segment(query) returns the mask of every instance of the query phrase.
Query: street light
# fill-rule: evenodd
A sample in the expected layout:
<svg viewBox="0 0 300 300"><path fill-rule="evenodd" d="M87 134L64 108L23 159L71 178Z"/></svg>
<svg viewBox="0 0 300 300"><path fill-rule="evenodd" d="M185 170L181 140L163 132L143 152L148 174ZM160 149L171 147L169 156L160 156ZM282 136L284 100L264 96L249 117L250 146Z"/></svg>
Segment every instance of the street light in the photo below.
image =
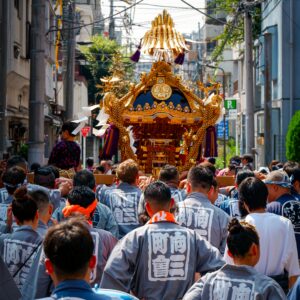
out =
<svg viewBox="0 0 300 300"><path fill-rule="evenodd" d="M226 168L226 110L223 116L223 154L224 164L224 168ZM214 66L207 64L202 65L209 68L216 69L221 70L221 71L223 74L222 84L223 86L223 95L224 107L225 105L225 73L224 69L220 67Z"/></svg>

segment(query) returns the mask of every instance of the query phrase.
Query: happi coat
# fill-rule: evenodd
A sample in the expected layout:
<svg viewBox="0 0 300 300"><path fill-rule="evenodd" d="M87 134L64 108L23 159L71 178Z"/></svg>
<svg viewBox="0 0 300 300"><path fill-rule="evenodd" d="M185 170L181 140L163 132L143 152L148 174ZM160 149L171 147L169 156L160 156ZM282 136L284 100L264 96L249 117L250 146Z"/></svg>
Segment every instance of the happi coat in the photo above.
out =
<svg viewBox="0 0 300 300"><path fill-rule="evenodd" d="M90 280L91 286L93 286L100 283L104 268L109 257L109 256L117 242L117 239L110 233L106 231L100 229L90 228L90 232L94 241L94 254L97 260L96 267L91 274ZM37 272L38 272L38 277L36 289L36 298L47 297L51 292L53 287L51 283L52 281L50 277L46 272L44 261L45 255L42 253L41 257Z"/></svg>
<svg viewBox="0 0 300 300"><path fill-rule="evenodd" d="M206 275L193 285L183 298L183 300L236 300L240 299L247 300L284 300L286 297L283 291L277 282L270 278L257 272L253 267L245 266L225 265L220 270Z"/></svg>
<svg viewBox="0 0 300 300"><path fill-rule="evenodd" d="M140 226L138 218L138 207L142 191L137 187L124 182L121 182L118 187L103 189L101 192L100 201L111 209L119 228L119 238L121 238L129 232L136 228Z"/></svg>
<svg viewBox="0 0 300 300"><path fill-rule="evenodd" d="M134 295L140 299L150 300L165 299L170 299L174 300L182 298L184 294L193 283L196 272L203 274L220 268L224 263L220 255L219 251L202 238L194 231L181 226L175 222L161 221L150 223L153 218L145 225L127 234L124 238L120 240L114 249L106 265L100 286L102 288L114 289L126 292L132 291ZM159 220L165 220L162 216Z"/></svg>
<svg viewBox="0 0 300 300"><path fill-rule="evenodd" d="M114 236L118 239L119 232L118 225L109 207L101 203L98 203L92 218L92 223L94 228L98 229L102 229L106 231L108 231ZM66 204L62 203L60 207L54 211L53 216L53 218L57 220L59 222L63 221L65 219L62 211Z"/></svg>
<svg viewBox="0 0 300 300"><path fill-rule="evenodd" d="M30 226L24 225L22 226L18 226L15 231L11 234L4 234L0 236L0 254L10 273L13 277L17 287L21 290L23 285L25 282L31 266L33 262L38 249L42 242L42 237Z"/></svg>
<svg viewBox="0 0 300 300"><path fill-rule="evenodd" d="M193 192L188 195L186 199L178 204L178 214L177 219L178 223L185 227L193 229L205 239L218 249L223 254L225 250L227 235L227 229L230 218L226 213L219 208L213 205L205 195L201 193L197 192Z"/></svg>

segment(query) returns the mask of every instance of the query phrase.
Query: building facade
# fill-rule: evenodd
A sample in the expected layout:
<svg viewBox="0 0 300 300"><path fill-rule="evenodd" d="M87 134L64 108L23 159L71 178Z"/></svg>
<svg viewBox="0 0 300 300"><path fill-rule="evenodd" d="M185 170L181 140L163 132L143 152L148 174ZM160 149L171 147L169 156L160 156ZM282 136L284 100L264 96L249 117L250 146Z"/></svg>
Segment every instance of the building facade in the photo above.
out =
<svg viewBox="0 0 300 300"><path fill-rule="evenodd" d="M269 160L274 159L282 161L286 160L285 151L285 139L290 121L295 112L300 109L300 74L298 70L300 66L300 34L298 22L300 15L300 1L294 0L270 0L262 2L262 18L261 37L256 41L255 56L255 125L256 145L259 155L259 161L260 165L270 163L263 158L267 157L265 152L266 146L264 142L264 138L266 134L264 118L265 114L264 104L268 96L271 106L270 135L271 143Z"/></svg>
<svg viewBox="0 0 300 300"><path fill-rule="evenodd" d="M1 151L2 153L6 152L11 154L22 153L26 155L26 144L28 140L29 116L29 106L30 66L30 41L31 19L31 0L16 0L12 1L6 1L6 22L0 25L7 27L7 37L3 44L2 51L6 52L6 68L3 69L6 77L5 98L5 129L7 132L3 135L6 136L5 147ZM54 73L54 50L55 36L52 34L47 34L45 38L45 116L45 152L47 155L47 148L53 146L52 142L57 131L56 127L60 125L61 121L57 117L53 115L50 104L54 101L55 94L54 91L55 86ZM46 1L45 12L46 17L45 22L45 26L46 32L55 25L54 1ZM2 0L0 4L2 8L5 7ZM2 22L5 19L1 18ZM1 14L5 11L1 11Z"/></svg>

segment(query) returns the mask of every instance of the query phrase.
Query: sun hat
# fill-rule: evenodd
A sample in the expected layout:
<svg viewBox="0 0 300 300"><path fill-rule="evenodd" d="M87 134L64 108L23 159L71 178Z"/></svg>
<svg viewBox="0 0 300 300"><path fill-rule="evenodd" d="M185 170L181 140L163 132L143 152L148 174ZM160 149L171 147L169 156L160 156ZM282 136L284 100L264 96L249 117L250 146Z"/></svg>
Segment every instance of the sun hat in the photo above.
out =
<svg viewBox="0 0 300 300"><path fill-rule="evenodd" d="M282 187L289 188L292 186L290 179L285 171L277 170L269 173L264 181L265 184L271 184L278 185Z"/></svg>

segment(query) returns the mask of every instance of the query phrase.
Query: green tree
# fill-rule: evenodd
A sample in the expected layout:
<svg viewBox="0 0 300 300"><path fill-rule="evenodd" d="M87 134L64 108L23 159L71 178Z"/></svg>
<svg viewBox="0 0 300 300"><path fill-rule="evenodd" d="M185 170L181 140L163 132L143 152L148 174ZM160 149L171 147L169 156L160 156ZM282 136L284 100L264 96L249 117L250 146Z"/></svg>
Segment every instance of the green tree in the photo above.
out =
<svg viewBox="0 0 300 300"><path fill-rule="evenodd" d="M133 63L127 58L122 56L121 52L116 52L112 58L112 62L108 70L109 74L110 75L103 78L107 81L97 85L96 86L99 90L100 88L100 92L108 90L112 92L119 98L125 95L129 90L130 82L133 78Z"/></svg>
<svg viewBox="0 0 300 300"><path fill-rule="evenodd" d="M80 49L87 62L87 64L84 68L83 72L88 82L88 92L89 102L97 103L101 97L97 96L98 92L96 85L99 81L100 78L104 77L109 75L109 67L110 67L113 54L117 52L121 47L114 41L99 35L94 35L91 39L92 44L87 46L81 46Z"/></svg>
<svg viewBox="0 0 300 300"><path fill-rule="evenodd" d="M230 137L226 143L226 167L227 167L230 160L230 158L231 158L236 155L236 148L235 139L232 137ZM218 156L216 159L216 166L218 169L222 169L224 167L224 163L223 158L224 158L223 149L223 141L218 141Z"/></svg>
<svg viewBox="0 0 300 300"><path fill-rule="evenodd" d="M243 9L241 6L241 0L214 0L208 4L208 8L212 9L217 13L224 13L232 18L224 25L224 31L220 35L216 37L218 43L213 52L211 56L213 62L218 62L222 60L222 56L223 50L227 47L231 47L240 43L244 40L244 14L242 13ZM250 12L252 16L252 24L253 40L257 39L260 34L261 30L261 8L260 4L252 7Z"/></svg>
<svg viewBox="0 0 300 300"><path fill-rule="evenodd" d="M300 111L297 111L294 115L290 122L286 138L286 156L288 160L300 162Z"/></svg>

